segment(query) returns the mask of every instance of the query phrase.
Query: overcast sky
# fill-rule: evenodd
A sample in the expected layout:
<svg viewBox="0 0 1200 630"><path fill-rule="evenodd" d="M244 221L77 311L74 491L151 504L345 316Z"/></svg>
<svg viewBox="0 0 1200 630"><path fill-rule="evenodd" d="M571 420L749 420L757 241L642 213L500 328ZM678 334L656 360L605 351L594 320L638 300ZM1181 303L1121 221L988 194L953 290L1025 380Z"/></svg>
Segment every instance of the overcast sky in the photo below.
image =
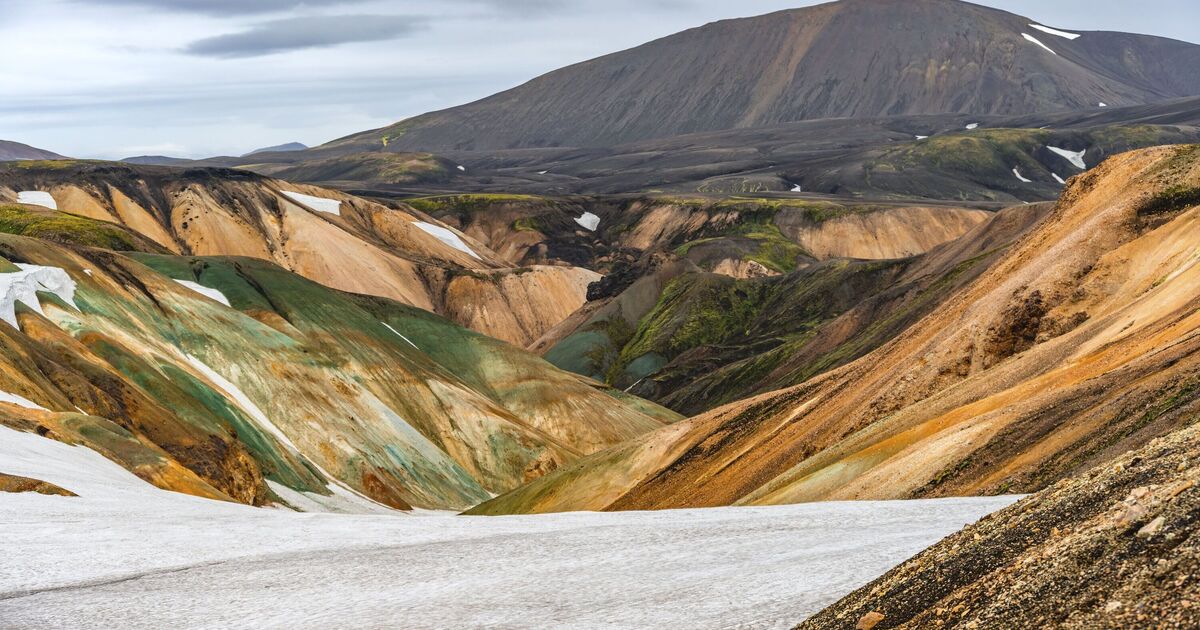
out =
<svg viewBox="0 0 1200 630"><path fill-rule="evenodd" d="M77 157L118 158L147 153L194 157L237 153L294 140L312 145L415 115L481 98L556 68L719 19L745 16L818 3L803 0L245 0L0 0L0 139L14 140ZM989 0L983 3L1026 15L1053 26L1085 30L1125 30L1199 41L1200 3L1195 0Z"/></svg>

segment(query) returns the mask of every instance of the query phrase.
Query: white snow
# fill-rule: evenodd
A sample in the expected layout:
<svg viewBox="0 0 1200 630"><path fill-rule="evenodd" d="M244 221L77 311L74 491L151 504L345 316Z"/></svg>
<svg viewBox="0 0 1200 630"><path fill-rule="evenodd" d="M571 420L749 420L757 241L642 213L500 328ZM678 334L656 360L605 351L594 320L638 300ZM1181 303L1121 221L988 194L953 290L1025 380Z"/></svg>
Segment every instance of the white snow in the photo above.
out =
<svg viewBox="0 0 1200 630"><path fill-rule="evenodd" d="M408 338L397 330L385 322L381 322L385 327L405 341L415 349L420 350L420 348Z"/></svg>
<svg viewBox="0 0 1200 630"><path fill-rule="evenodd" d="M600 217L590 212L585 212L579 217L574 219L575 222L589 231L595 231L600 223Z"/></svg>
<svg viewBox="0 0 1200 630"><path fill-rule="evenodd" d="M332 214L340 216L340 208L341 202L334 199L330 199L289 191L282 191L285 196L316 211Z"/></svg>
<svg viewBox="0 0 1200 630"><path fill-rule="evenodd" d="M0 402L11 403L26 408L35 410L50 411L46 408L22 396L8 392L0 391ZM0 472L4 472L1 468Z"/></svg>
<svg viewBox="0 0 1200 630"><path fill-rule="evenodd" d="M1021 174L1018 167L1014 167L1013 172L1017 179L1025 183L1032 183L1032 180L1028 179Z"/></svg>
<svg viewBox="0 0 1200 630"><path fill-rule="evenodd" d="M1060 176L1056 173L1052 173L1053 178L1059 183L1065 186L1067 182Z"/></svg>
<svg viewBox="0 0 1200 630"><path fill-rule="evenodd" d="M62 268L17 263L20 271L8 273L0 273L0 319L18 328L14 304L19 301L40 314L45 315L36 294L39 290L52 293L73 307L78 308L73 300L77 284Z"/></svg>
<svg viewBox="0 0 1200 630"><path fill-rule="evenodd" d="M1099 102L1099 107L1104 108L1109 106L1104 102Z"/></svg>
<svg viewBox="0 0 1200 630"><path fill-rule="evenodd" d="M1039 46L1052 54L1057 55L1057 53L1052 49L1031 35L1024 33L1021 34L1026 40Z"/></svg>
<svg viewBox="0 0 1200 630"><path fill-rule="evenodd" d="M182 285L191 290L207 297L228 307L232 307L229 301L221 291L207 287L193 281L181 280L175 280L178 284Z"/></svg>
<svg viewBox="0 0 1200 630"><path fill-rule="evenodd" d="M968 130L974 130L978 128L980 126L979 123L969 123L971 124L967 124L965 128Z"/></svg>
<svg viewBox="0 0 1200 630"><path fill-rule="evenodd" d="M90 277L91 276L93 276L93 271L90 269L83 269L84 273Z"/></svg>
<svg viewBox="0 0 1200 630"><path fill-rule="evenodd" d="M549 172L547 170L543 170L538 172L539 175L545 175Z"/></svg>
<svg viewBox="0 0 1200 630"><path fill-rule="evenodd" d="M915 136L917 140L922 140L927 139L930 137L926 135L917 135Z"/></svg>
<svg viewBox="0 0 1200 630"><path fill-rule="evenodd" d="M53 197L48 192L38 191L21 191L17 193L18 197L18 203L41 206L56 210L58 209L57 204Z"/></svg>
<svg viewBox="0 0 1200 630"><path fill-rule="evenodd" d="M0 427L0 471L54 483L80 495L71 497L0 493L0 619L14 627L387 627L402 619L406 628L469 627L790 627L948 534L1017 499L1006 497L885 502L836 502L774 507L496 517L459 517L444 513L369 515L298 513L206 500L156 489L93 451Z"/></svg>
<svg viewBox="0 0 1200 630"><path fill-rule="evenodd" d="M1060 37L1070 40L1078 39L1082 35L1063 31L1033 23L1028 26L1042 32Z"/></svg>
<svg viewBox="0 0 1200 630"><path fill-rule="evenodd" d="M456 166L457 170L464 172L467 170L465 166L461 165Z"/></svg>
<svg viewBox="0 0 1200 630"><path fill-rule="evenodd" d="M445 244L453 248L466 253L477 259L481 259L459 236L452 231L446 228L425 222L417 222L413 224L423 231L433 236Z"/></svg>
<svg viewBox="0 0 1200 630"><path fill-rule="evenodd" d="M798 184L795 184L791 190L791 192L797 192L795 193L803 192L802 186Z"/></svg>
<svg viewBox="0 0 1200 630"><path fill-rule="evenodd" d="M1049 150L1069 161L1080 170L1087 170L1087 166L1083 159L1087 151L1086 149L1081 151L1076 152L1052 146L1047 146Z"/></svg>

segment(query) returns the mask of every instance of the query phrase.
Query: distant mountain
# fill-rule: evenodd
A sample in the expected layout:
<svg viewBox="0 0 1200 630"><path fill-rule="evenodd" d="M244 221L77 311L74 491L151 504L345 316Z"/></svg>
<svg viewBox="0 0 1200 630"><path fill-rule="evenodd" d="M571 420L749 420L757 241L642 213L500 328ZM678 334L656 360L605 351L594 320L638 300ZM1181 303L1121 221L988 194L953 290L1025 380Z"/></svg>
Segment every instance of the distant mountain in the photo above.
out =
<svg viewBox="0 0 1200 630"><path fill-rule="evenodd" d="M283 144L257 149L243 155L242 157L263 153L287 152L300 151L310 148L306 145L298 142L291 142Z"/></svg>
<svg viewBox="0 0 1200 630"><path fill-rule="evenodd" d="M471 104L419 116L382 129L356 134L325 146L347 150L443 151L568 146L603 146L704 131L759 127L809 119L941 113L1012 115L1141 104L1200 94L1200 46L1158 37L1109 32L1069 32L1044 26L1029 18L956 0L844 0L834 3L709 24L631 49L554 71L521 86Z"/></svg>
<svg viewBox="0 0 1200 630"><path fill-rule="evenodd" d="M179 166L192 163L194 161L189 159L157 155L148 155L146 156L138 156L121 159L120 161L128 164L150 166Z"/></svg>
<svg viewBox="0 0 1200 630"><path fill-rule="evenodd" d="M0 161L38 160L45 159L64 159L64 156L48 151L30 146L22 143L0 140Z"/></svg>

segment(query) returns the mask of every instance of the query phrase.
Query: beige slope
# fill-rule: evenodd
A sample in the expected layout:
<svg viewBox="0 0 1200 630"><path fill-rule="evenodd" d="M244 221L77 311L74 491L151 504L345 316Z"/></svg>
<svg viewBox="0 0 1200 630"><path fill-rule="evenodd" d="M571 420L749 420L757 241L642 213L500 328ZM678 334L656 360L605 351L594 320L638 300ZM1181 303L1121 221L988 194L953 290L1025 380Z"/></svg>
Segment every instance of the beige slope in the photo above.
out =
<svg viewBox="0 0 1200 630"><path fill-rule="evenodd" d="M177 169L65 162L57 163L19 163L0 170L0 201L14 201L18 190L48 190L62 211L121 224L142 234L172 252L187 255L236 255L268 260L335 289L386 297L448 316L485 334L522 345L532 342L584 303L587 284L597 276L582 269L563 266L538 267L535 276L521 278L527 270L491 251L480 242L406 206L391 207L328 189L271 179L236 171L213 169ZM288 191L340 202L340 214L320 211L283 194ZM454 232L473 255L449 244L418 226L421 221ZM495 280L467 287L458 279L465 272L485 275ZM510 311L506 316L488 316L484 311L498 312L504 307Z"/></svg>
<svg viewBox="0 0 1200 630"><path fill-rule="evenodd" d="M486 512L526 511L551 502L554 509L599 508L586 489L602 477L608 487L631 488L605 504L604 509L645 509L742 503L763 504L833 499L872 499L1030 491L1140 445L1189 421L1199 390L1193 374L1200 368L1200 207L1200 149L1166 147L1117 156L1086 175L1074 179L1055 210L980 277L888 344L855 362L796 387L736 403L621 447L623 453L662 453L652 464L630 465L630 458L605 452L580 464L581 470L538 480L535 503L523 489L481 507Z"/></svg>
<svg viewBox="0 0 1200 630"><path fill-rule="evenodd" d="M991 214L985 211L954 208L922 207L897 207L862 213L854 213L820 222L810 221L803 212L784 210L777 215L775 221L784 235L801 245L805 250L819 260L834 258L885 259L905 258L923 253L941 244L955 239L986 220Z"/></svg>

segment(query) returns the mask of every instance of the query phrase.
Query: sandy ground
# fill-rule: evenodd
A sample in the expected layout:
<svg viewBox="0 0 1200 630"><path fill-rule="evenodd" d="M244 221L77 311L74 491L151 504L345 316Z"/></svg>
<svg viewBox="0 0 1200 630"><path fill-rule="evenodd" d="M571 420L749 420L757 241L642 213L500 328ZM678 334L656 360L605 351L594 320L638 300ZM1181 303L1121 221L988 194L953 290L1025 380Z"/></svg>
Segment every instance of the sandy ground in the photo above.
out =
<svg viewBox="0 0 1200 630"><path fill-rule="evenodd" d="M86 627L91 628L569 627L576 628L681 627L789 627L967 523L1014 501L1012 497L899 502L870 502L608 514L581 513L514 517L462 517L438 513L370 515L300 513L227 504L156 490L94 452L0 428L0 471L45 480L78 493L79 497L0 493L0 628Z"/></svg>

